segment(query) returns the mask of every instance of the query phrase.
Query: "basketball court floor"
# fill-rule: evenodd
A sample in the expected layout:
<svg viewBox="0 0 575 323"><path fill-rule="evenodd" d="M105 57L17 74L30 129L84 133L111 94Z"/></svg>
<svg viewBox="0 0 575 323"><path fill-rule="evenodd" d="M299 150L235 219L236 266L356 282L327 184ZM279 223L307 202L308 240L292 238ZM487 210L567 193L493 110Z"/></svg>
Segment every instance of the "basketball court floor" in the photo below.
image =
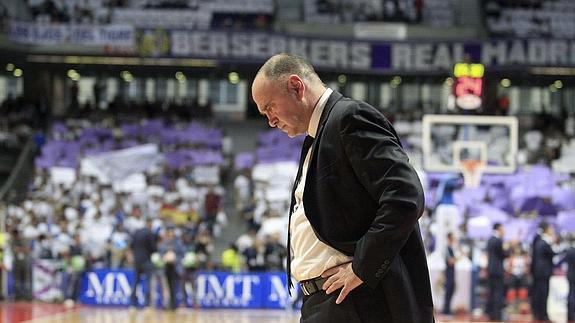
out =
<svg viewBox="0 0 575 323"><path fill-rule="evenodd" d="M57 304L35 303L12 303L2 302L0 306L0 323L106 323L166 323L171 322L184 323L188 322L197 323L293 323L299 322L299 312L290 310L262 310L252 309L248 310L218 309L199 309L183 308L172 311L165 311L157 309L133 310L121 308L75 306L70 308ZM485 318L466 315L447 317L440 315L436 315L437 322L488 322ZM510 317L507 322L532 322L529 315Z"/></svg>

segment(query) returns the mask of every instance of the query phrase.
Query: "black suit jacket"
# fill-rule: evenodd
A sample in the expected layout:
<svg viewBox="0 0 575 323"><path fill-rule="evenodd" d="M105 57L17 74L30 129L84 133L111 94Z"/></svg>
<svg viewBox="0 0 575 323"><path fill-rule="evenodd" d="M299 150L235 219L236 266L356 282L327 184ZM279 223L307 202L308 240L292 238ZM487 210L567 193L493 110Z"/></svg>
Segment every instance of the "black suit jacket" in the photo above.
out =
<svg viewBox="0 0 575 323"><path fill-rule="evenodd" d="M151 262L151 257L152 253L156 252L157 248L156 242L157 238L148 228L141 228L134 232L130 245L133 253L134 259L135 268L148 266Z"/></svg>
<svg viewBox="0 0 575 323"><path fill-rule="evenodd" d="M548 280L552 276L554 267L553 262L553 258L555 254L550 245L544 240L541 238L536 240L534 244L534 249L532 252L532 274L534 279L539 280Z"/></svg>
<svg viewBox="0 0 575 323"><path fill-rule="evenodd" d="M567 250L565 260L568 265L567 278L570 284L574 284L575 282L575 247L571 247Z"/></svg>
<svg viewBox="0 0 575 323"><path fill-rule="evenodd" d="M424 196L420 180L411 165L390 122L375 108L365 103L346 98L335 91L328 100L322 114L313 146L305 186L303 200L306 216L319 240L353 258L352 266L354 273L372 288L383 288L392 317L385 322L418 323L434 322L432 297L426 257L417 221L424 208ZM292 210L295 202L292 198Z"/></svg>
<svg viewBox="0 0 575 323"><path fill-rule="evenodd" d="M493 235L488 241L487 247L488 257L488 266L487 268L489 276L494 277L503 277L505 272L504 269L504 261L507 256L507 254L503 248L503 243L501 239Z"/></svg>

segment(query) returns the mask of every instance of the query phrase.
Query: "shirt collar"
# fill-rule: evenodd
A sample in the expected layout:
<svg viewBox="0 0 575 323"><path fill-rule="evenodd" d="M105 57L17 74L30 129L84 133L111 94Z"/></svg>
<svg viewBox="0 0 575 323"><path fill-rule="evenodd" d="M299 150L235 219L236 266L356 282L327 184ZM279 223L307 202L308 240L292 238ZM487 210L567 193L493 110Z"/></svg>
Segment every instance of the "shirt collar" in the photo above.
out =
<svg viewBox="0 0 575 323"><path fill-rule="evenodd" d="M328 99L333 92L333 89L327 88L323 93L319 100L314 108L310 121L308 128L308 135L314 138L316 137L320 119L326 103Z"/></svg>

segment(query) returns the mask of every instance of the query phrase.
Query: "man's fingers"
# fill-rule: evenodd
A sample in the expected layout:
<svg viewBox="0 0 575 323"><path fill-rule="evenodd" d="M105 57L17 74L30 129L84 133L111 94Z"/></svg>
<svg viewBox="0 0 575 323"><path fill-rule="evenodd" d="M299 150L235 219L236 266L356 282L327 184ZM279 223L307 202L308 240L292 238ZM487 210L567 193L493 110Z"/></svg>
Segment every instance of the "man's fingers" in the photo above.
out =
<svg viewBox="0 0 575 323"><path fill-rule="evenodd" d="M331 275L324 283L322 286L323 289L326 290L336 281L340 278L339 277L338 275Z"/></svg>
<svg viewBox="0 0 575 323"><path fill-rule="evenodd" d="M345 286L343 287L336 301L336 304L338 304L342 303L347 296L350 290Z"/></svg>
<svg viewBox="0 0 575 323"><path fill-rule="evenodd" d="M338 272L339 268L340 267L333 267L329 269L328 269L322 273L321 277L323 277L323 278L331 276Z"/></svg>
<svg viewBox="0 0 575 323"><path fill-rule="evenodd" d="M342 287L343 285L344 284L340 282L336 280L336 281L331 282L326 290L326 294L329 294L338 289Z"/></svg>

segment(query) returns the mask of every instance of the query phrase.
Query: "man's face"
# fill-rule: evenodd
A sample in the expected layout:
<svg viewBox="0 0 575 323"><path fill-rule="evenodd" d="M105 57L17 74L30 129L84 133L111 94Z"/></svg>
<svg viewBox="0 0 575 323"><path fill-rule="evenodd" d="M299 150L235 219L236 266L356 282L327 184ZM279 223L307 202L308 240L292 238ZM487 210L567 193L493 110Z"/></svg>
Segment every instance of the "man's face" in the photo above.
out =
<svg viewBox="0 0 575 323"><path fill-rule="evenodd" d="M256 78L252 87L252 96L257 105L259 112L267 117L270 126L278 128L284 132L290 137L294 137L303 134L307 131L309 122L309 117L307 117L305 108L302 100L304 87L303 82L300 83L289 79L278 83L271 82L261 75Z"/></svg>

